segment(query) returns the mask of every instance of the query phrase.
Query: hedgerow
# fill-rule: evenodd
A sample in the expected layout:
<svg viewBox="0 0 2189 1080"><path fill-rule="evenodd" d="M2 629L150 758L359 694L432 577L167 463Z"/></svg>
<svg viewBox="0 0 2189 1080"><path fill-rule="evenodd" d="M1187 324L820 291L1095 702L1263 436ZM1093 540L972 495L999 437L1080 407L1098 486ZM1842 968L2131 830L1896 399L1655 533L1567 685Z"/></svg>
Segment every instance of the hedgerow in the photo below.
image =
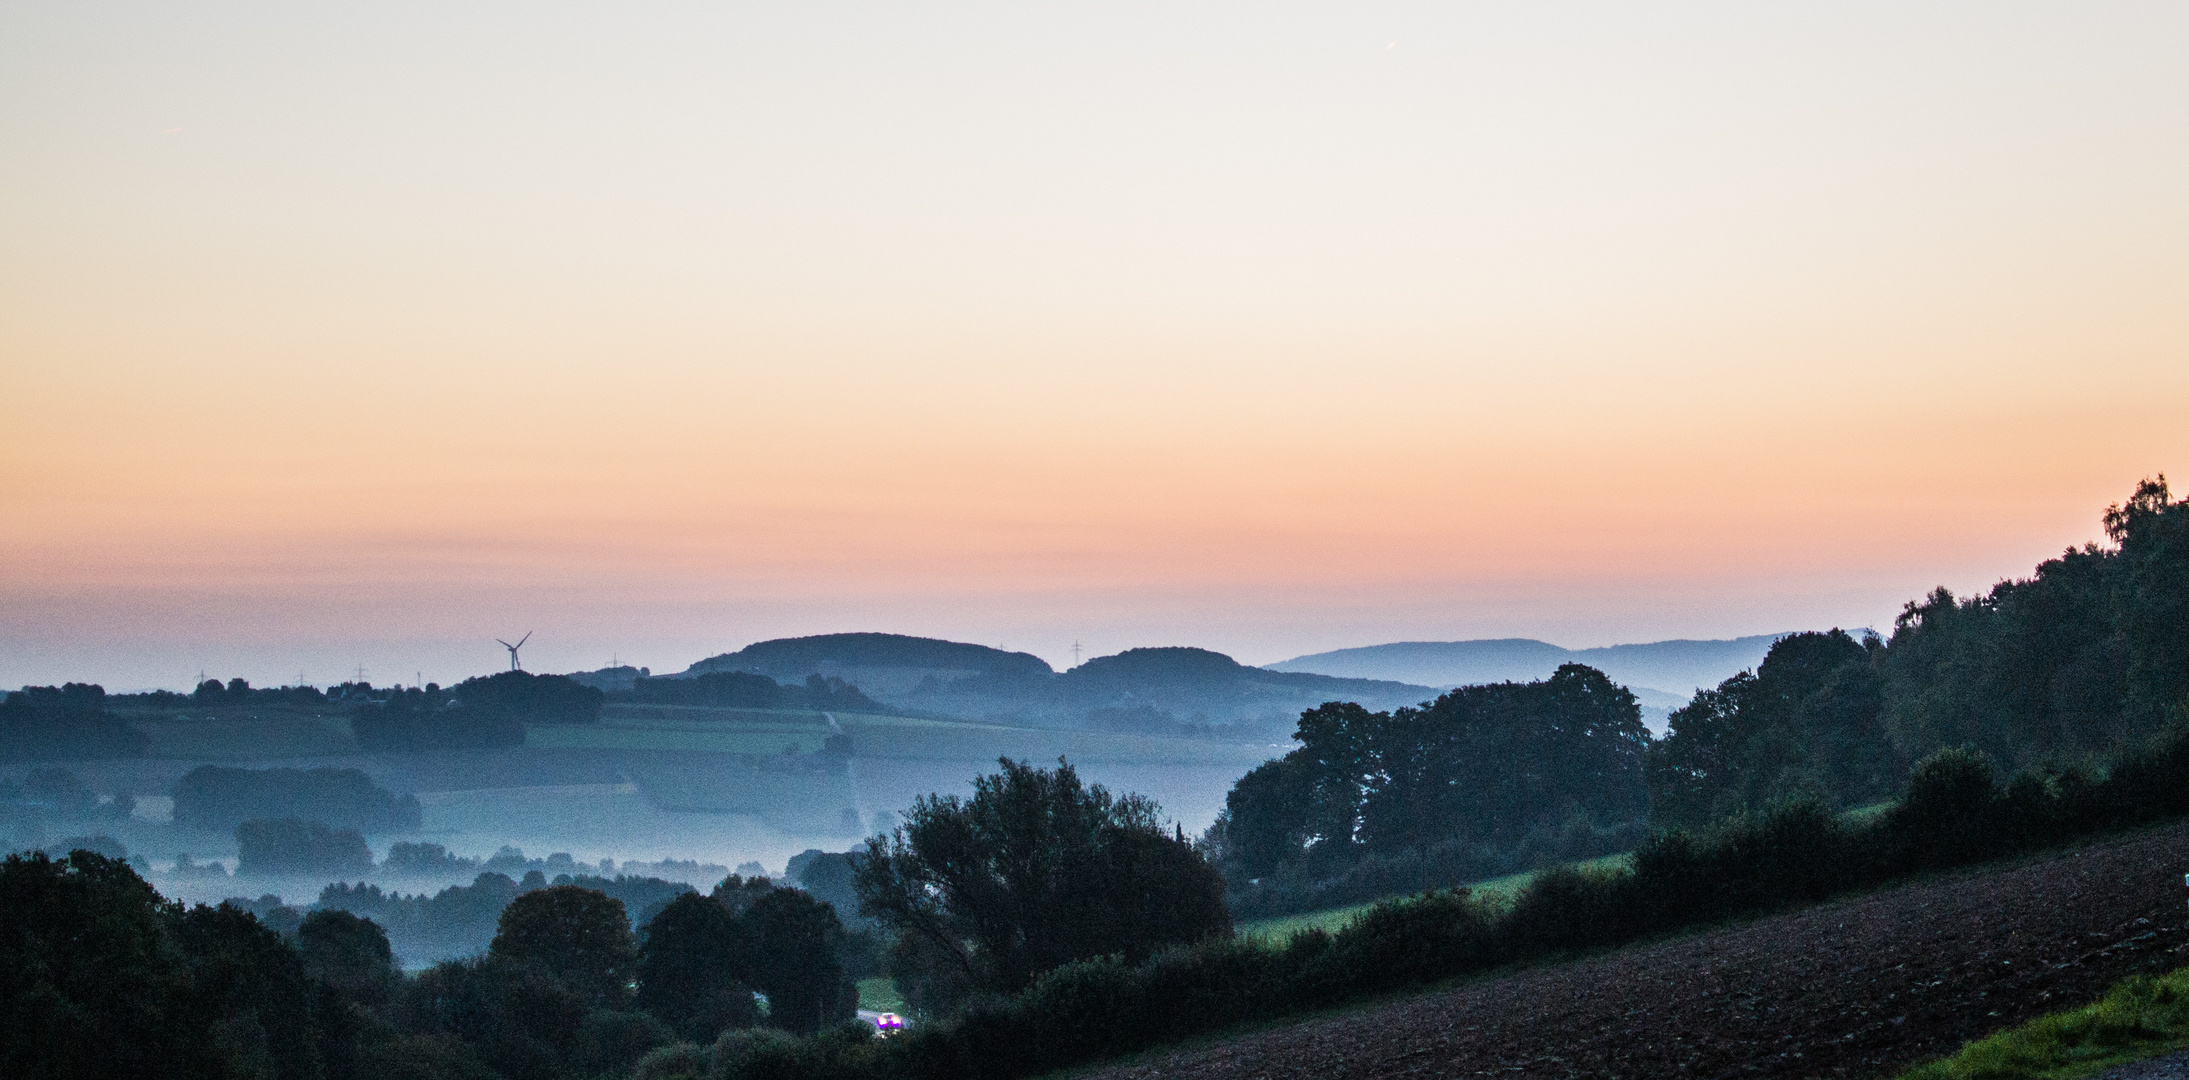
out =
<svg viewBox="0 0 2189 1080"><path fill-rule="evenodd" d="M1898 804L1854 824L1814 802L1788 802L1699 831L1673 830L1652 834L1623 869L1555 869L1539 874L1508 902L1451 888L1377 905L1335 933L1309 929L1275 945L1236 936L1170 949L1136 965L1113 957L1069 964L1049 972L1023 993L977 999L949 1018L928 1022L886 1041L834 1032L759 1048L724 1044L701 1054L709 1077L784 1080L1014 1080L1270 1019L1343 1005L1373 996L1815 901L1926 871L1955 867L2189 813L2189 731L2178 727L2115 756L2102 772L2024 773L2003 783L1985 757L1970 750L1943 750L1915 766Z"/></svg>

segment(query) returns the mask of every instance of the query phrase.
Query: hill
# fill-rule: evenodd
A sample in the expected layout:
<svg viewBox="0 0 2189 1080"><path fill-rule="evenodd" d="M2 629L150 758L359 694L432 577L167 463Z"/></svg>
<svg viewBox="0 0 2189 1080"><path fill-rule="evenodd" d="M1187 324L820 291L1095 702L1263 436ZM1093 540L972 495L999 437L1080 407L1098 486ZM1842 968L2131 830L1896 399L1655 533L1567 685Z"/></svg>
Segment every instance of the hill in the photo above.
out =
<svg viewBox="0 0 2189 1080"><path fill-rule="evenodd" d="M1439 687L1543 679L1564 662L1584 663L1638 692L1647 689L1685 701L1697 687L1710 687L1743 670L1752 670L1782 633L1719 640L1674 640L1573 650L1532 639L1515 638L1441 642L1402 642L1309 654L1267 666L1269 670L1369 679L1396 680ZM1665 705L1671 702L1645 695L1645 704Z"/></svg>
<svg viewBox="0 0 2189 1080"><path fill-rule="evenodd" d="M1003 684L1041 682L1054 677L1055 671L1042 659L1025 652L1010 652L981 645L897 634L860 632L765 640L736 651L701 660L674 677L693 677L714 671L739 671L764 675L784 683L799 682L814 674L845 679L879 700L901 705L904 698L933 693L964 683Z"/></svg>
<svg viewBox="0 0 2189 1080"><path fill-rule="evenodd" d="M1332 700L1357 701L1376 709L1419 703L1435 695L1432 687L1401 682L1253 668L1219 652L1187 647L1142 648L1095 659L1060 675L1034 655L945 640L876 633L846 633L766 641L696 663L678 678L714 671L747 671L791 684L816 674L846 679L878 702L913 711L1046 726L1105 726L1114 730L1163 733L1236 725L1288 731L1299 712Z"/></svg>
<svg viewBox="0 0 2189 1080"><path fill-rule="evenodd" d="M1133 1064L1079 1073L1105 1080L1341 1076L1363 1080L1405 1076L1641 1076L1878 1077L1958 1049L1964 1042L2055 1010L2085 1003L2128 974L2178 967L2189 947L2176 874L2189 860L2189 825L2178 824L2020 863L1983 868L1670 941L1638 945L1590 959L1541 967L1174 1052L1146 1054Z"/></svg>

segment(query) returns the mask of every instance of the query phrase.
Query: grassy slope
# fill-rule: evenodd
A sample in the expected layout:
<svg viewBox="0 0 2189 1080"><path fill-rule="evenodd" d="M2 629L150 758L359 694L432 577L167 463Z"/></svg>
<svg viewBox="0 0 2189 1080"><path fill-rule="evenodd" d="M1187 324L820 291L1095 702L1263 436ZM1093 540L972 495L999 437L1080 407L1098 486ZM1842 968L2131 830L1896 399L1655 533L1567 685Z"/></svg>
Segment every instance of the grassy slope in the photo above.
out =
<svg viewBox="0 0 2189 1080"><path fill-rule="evenodd" d="M163 716L121 714L149 737L148 758L247 761L357 753L357 745L347 716L334 709L309 710L278 706L238 711L222 711L208 715L184 712L190 719L177 719L175 713Z"/></svg>
<svg viewBox="0 0 2189 1080"><path fill-rule="evenodd" d="M1968 1044L1954 1056L1926 1064L1904 1074L1900 1080L2081 1080L2128 1062L2143 1060L2189 1046L2189 967L2156 977L2133 977L2115 986L2101 1000L2078 1009L2047 1015Z"/></svg>
<svg viewBox="0 0 2189 1080"><path fill-rule="evenodd" d="M1396 898L1386 897L1341 907L1254 920L1240 924L1237 929L1240 934L1259 938L1272 943L1282 942L1292 934L1305 929L1317 928L1333 933L1378 904ZM1531 881L1538 871L1528 871L1473 883L1468 886L1477 896L1510 898ZM1620 853L1571 864L1580 869L1623 867L1628 854Z"/></svg>

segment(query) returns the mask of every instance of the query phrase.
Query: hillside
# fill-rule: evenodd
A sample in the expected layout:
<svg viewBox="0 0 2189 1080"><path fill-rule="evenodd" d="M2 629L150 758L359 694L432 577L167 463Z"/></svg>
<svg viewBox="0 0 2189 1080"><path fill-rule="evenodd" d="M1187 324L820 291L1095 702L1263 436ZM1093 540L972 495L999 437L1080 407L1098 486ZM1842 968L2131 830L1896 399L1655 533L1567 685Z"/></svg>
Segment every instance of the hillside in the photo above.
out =
<svg viewBox="0 0 2189 1080"><path fill-rule="evenodd" d="M692 676L711 671L750 671L790 684L817 674L851 681L876 701L913 711L1046 726L1105 726L1115 730L1163 733L1223 724L1286 730L1302 711L1332 700L1358 701L1374 710L1419 703L1435 695L1432 687L1399 682L1253 668L1214 651L1183 647L1145 648L1097 658L1060 675L1037 657L972 644L888 634L852 633L767 641L699 662L681 675Z"/></svg>
<svg viewBox="0 0 2189 1080"><path fill-rule="evenodd" d="M1729 928L1468 983L1446 990L1080 1074L1110 1080L1185 1078L1496 1076L1552 1078L1618 1076L1880 1077L1954 1050L1966 1041L2045 1013L2087 1002L2125 975L2189 963L2178 874L2189 861L2189 824L2178 824L2016 864L1950 875Z"/></svg>
<svg viewBox="0 0 2189 1080"><path fill-rule="evenodd" d="M673 677L690 677L715 671L741 671L765 675L783 683L798 682L813 674L843 678L880 700L900 698L965 682L1009 683L1047 680L1056 674L1045 661L1029 653L1011 652L980 645L896 634L859 632L768 640L702 660Z"/></svg>
<svg viewBox="0 0 2189 1080"><path fill-rule="evenodd" d="M1445 642L1402 642L1309 654L1267 666L1268 670L1399 681L1442 687L1546 678L1562 663L1582 663L1602 671L1616 682L1685 700L1698 687L1710 687L1743 670L1753 669L1782 633L1721 640L1674 640L1573 650L1531 639L1491 639ZM1669 703L1658 697L1646 703L1662 705Z"/></svg>

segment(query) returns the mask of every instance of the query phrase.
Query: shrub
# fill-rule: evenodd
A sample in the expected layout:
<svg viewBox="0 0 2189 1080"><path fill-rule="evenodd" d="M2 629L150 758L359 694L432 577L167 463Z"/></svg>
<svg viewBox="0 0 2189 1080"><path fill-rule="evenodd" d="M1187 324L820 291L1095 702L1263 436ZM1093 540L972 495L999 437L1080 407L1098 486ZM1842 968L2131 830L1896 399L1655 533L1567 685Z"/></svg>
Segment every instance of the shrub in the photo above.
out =
<svg viewBox="0 0 2189 1080"><path fill-rule="evenodd" d="M1997 838L1999 790L1991 760L1973 749L1953 748L1935 752L1917 764L1910 776L1900 803L1886 812L1885 823L1902 865L1911 869L1957 865L1991 854L2000 847Z"/></svg>
<svg viewBox="0 0 2189 1080"><path fill-rule="evenodd" d="M639 1060L632 1072L632 1080L704 1080L709 1070L709 1052L705 1049L690 1042L677 1042L655 1048Z"/></svg>
<svg viewBox="0 0 2189 1080"><path fill-rule="evenodd" d="M576 1059L584 1075L595 1076L624 1073L655 1049L673 1042L676 1035L662 1022L642 1012L599 1010L588 1014L578 1029Z"/></svg>
<svg viewBox="0 0 2189 1080"><path fill-rule="evenodd" d="M709 1080L793 1080L811 1074L803 1068L800 1042L786 1033L772 1028L734 1029L723 1034L712 1047Z"/></svg>

